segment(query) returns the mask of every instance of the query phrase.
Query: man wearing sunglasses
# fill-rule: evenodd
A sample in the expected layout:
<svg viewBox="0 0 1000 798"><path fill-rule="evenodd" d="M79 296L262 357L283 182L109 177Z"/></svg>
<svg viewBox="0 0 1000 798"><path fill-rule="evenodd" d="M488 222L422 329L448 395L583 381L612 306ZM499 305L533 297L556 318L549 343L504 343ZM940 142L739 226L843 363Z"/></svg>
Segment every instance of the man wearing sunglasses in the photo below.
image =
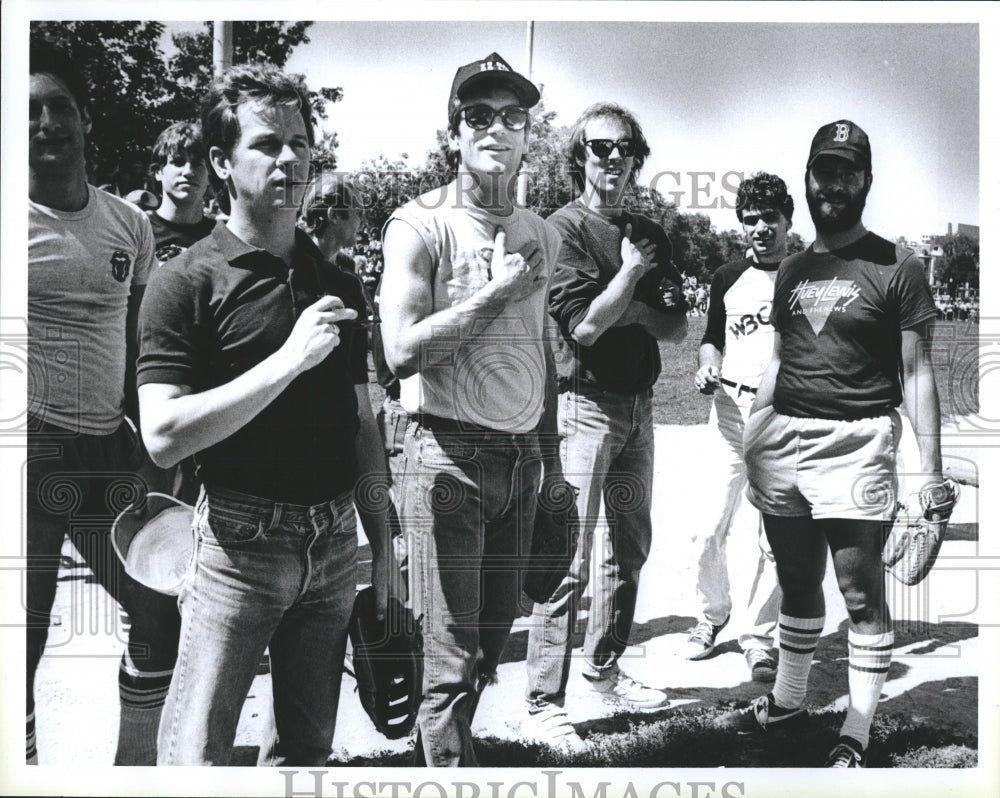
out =
<svg viewBox="0 0 1000 798"><path fill-rule="evenodd" d="M777 266L786 255L794 203L782 178L760 171L739 184L735 208L750 246L745 259L721 266L713 275L707 324L699 352L699 366L693 381L701 393L715 393L709 421L711 451L719 466L709 478L719 480L717 489L706 487L706 494L719 497L716 514L695 537L698 554L695 589L700 605L700 620L691 631L684 650L687 659L702 660L713 652L719 632L729 623L732 606L726 550L727 539L741 506L747 479L743 451L743 430L758 383L770 359L774 339L770 316ZM780 598L773 556L757 516L758 555L750 599L741 620L747 623L738 639L754 681L772 681L775 677L774 635Z"/></svg>
<svg viewBox="0 0 1000 798"><path fill-rule="evenodd" d="M262 764L325 765L332 747L349 622L356 592L358 544L354 490L369 495L384 490L384 461L367 391L366 335L354 321L365 311L359 281L329 263L296 223L295 193L308 173L313 132L308 94L302 80L265 65L237 65L226 72L211 86L201 124L214 185L228 192L232 209L227 222L156 271L142 308L139 383L143 431L155 461L166 467L193 453L203 487L193 520L197 538L193 563L179 597L182 620L180 652L159 729L158 765L227 765L242 708L265 650L269 650L273 698L258 761ZM356 507L373 550L373 580L383 614L390 588L392 558L383 511L369 501Z"/></svg>
<svg viewBox="0 0 1000 798"><path fill-rule="evenodd" d="M529 549L540 475L539 425L548 375L544 337L546 290L560 244L558 233L539 217L515 205L516 177L528 143L529 109L539 101L539 90L495 53L457 69L448 102L448 144L459 173L454 181L399 208L387 222L383 239L385 266L381 290L381 312L386 362L400 379L400 400L409 416L402 454L405 477L398 515L409 539L414 614L422 618L425 656L424 695L418 719L420 734L415 761L433 766L476 765L470 726L480 688L493 680L518 605L520 555Z"/></svg>
<svg viewBox="0 0 1000 798"><path fill-rule="evenodd" d="M618 665L627 645L636 605L639 573L650 551L653 453L652 387L660 374L659 340L682 341L687 330L686 309L679 290L683 280L671 262L671 248L664 230L651 220L624 210L626 191L650 151L635 115L613 103L599 103L587 109L572 128L566 159L580 197L549 217L564 239L550 293L549 310L558 326L558 418L564 478L578 490L579 543L567 576L548 603L535 605L529 634L526 733L565 751L583 747L563 708L570 667L571 640L580 601L589 579L592 543L599 528L603 536L584 646L583 685L628 708L651 708L665 705L668 696L627 676ZM599 526L603 496L606 525ZM668 281L669 306L664 299L664 280Z"/></svg>

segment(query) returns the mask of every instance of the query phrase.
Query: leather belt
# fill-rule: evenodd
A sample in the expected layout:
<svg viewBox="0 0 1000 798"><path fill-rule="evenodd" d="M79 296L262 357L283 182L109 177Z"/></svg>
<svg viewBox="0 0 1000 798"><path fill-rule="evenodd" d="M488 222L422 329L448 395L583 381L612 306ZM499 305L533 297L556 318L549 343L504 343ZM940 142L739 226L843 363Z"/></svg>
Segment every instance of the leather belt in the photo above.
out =
<svg viewBox="0 0 1000 798"><path fill-rule="evenodd" d="M757 388L748 385L744 383L740 383L734 382L723 377L720 377L721 384L737 389L737 395L745 391L753 394L757 394Z"/></svg>

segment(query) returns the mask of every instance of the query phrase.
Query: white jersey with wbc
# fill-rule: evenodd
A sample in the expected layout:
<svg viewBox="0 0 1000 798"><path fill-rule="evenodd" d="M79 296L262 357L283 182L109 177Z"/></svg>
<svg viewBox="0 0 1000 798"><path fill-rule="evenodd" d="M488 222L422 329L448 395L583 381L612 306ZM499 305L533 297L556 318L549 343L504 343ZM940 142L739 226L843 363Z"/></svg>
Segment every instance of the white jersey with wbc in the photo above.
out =
<svg viewBox="0 0 1000 798"><path fill-rule="evenodd" d="M771 321L771 311L778 264L762 264L746 259L720 266L713 275L706 329L701 344L711 344L723 354L722 376L729 381L756 388L772 354L774 331Z"/></svg>

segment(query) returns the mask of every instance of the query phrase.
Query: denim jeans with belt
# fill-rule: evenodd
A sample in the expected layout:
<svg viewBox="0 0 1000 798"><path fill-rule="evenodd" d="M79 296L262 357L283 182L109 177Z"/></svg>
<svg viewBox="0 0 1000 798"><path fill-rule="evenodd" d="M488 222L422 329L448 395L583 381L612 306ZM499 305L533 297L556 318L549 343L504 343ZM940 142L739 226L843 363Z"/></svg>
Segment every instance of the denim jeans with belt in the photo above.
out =
<svg viewBox="0 0 1000 798"><path fill-rule="evenodd" d="M633 396L592 389L560 392L558 411L562 465L566 481L578 489L577 508L581 525L577 548L566 577L546 604L536 604L529 629L527 699L563 704L569 673L572 641L580 600L589 582L591 553L601 517L602 498L605 524L600 542L583 655L590 668L597 670L613 667L627 646L635 611L640 570L648 557L651 544L651 508L654 450L651 390Z"/></svg>
<svg viewBox="0 0 1000 798"><path fill-rule="evenodd" d="M180 650L160 726L158 764L187 765L228 764L240 714L265 649L269 648L273 699L270 739L261 742L259 765L324 765L329 757L334 733L349 620L356 591L357 540L356 517L350 493L314 506L280 503L207 485L195 512L196 552L179 600L182 619Z"/></svg>
<svg viewBox="0 0 1000 798"><path fill-rule="evenodd" d="M474 766L476 761L472 745L471 722L477 699L476 682L493 678L518 607L520 593L519 570L529 549L541 468L536 434L507 434L440 420L434 425L417 417L409 422L404 448L403 494L400 517L409 540L414 614L422 620L425 661L423 699L418 718L424 760L428 766Z"/></svg>

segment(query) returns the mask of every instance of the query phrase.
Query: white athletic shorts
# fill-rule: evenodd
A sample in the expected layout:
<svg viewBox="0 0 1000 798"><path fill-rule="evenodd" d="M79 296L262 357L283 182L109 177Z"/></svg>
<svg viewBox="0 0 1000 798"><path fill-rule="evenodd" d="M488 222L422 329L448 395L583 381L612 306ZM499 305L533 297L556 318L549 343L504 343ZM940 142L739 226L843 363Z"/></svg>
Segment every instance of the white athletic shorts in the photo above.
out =
<svg viewBox="0 0 1000 798"><path fill-rule="evenodd" d="M793 417L777 413L772 405L749 416L744 433L744 447L748 476L747 496L752 504L763 513L787 517L838 518L889 521L895 516L897 492L896 454L901 434L901 420L896 410L879 417L851 420L837 420Z"/></svg>

